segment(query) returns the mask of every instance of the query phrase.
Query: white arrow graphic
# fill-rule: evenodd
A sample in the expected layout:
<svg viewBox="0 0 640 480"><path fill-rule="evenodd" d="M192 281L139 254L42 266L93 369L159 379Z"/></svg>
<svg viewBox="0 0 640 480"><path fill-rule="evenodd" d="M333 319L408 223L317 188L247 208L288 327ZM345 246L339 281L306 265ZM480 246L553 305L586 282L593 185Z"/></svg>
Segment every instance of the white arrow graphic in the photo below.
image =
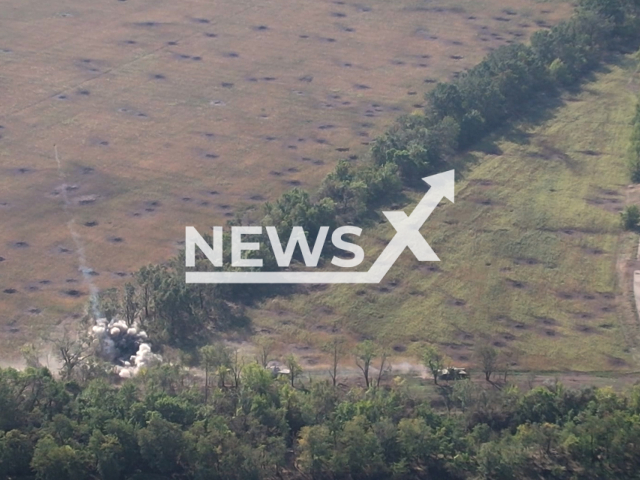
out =
<svg viewBox="0 0 640 480"><path fill-rule="evenodd" d="M409 248L419 261L439 261L438 257L420 233L419 230L444 197L454 203L454 170L423 178L430 188L408 217L404 211L391 211L383 212L396 230L396 234L367 272L186 272L186 283L285 284L294 283L317 284L358 283L379 283L405 249Z"/></svg>

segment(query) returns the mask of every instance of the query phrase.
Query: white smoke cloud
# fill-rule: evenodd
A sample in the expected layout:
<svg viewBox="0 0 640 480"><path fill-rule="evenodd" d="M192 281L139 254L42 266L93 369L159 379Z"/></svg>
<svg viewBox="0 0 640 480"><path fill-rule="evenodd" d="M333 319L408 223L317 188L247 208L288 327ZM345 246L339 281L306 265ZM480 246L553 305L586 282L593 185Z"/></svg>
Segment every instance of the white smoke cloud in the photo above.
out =
<svg viewBox="0 0 640 480"><path fill-rule="evenodd" d="M96 343L96 354L105 360L115 364L115 369L121 378L130 378L138 374L141 369L157 365L162 362L162 357L152 352L151 346L147 341L148 337L145 331L141 330L135 325L130 327L123 320L112 319L109 323L106 318L96 319L96 325L90 329Z"/></svg>

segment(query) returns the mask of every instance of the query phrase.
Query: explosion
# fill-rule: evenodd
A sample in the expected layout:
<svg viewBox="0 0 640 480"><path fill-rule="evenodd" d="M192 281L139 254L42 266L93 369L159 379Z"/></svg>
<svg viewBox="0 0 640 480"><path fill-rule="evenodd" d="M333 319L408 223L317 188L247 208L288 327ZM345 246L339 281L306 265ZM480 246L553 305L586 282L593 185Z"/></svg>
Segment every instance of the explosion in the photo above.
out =
<svg viewBox="0 0 640 480"><path fill-rule="evenodd" d="M139 329L136 324L129 326L125 321L114 318L110 322L105 318L96 319L96 324L92 329L92 334L96 342L96 354L105 360L115 364L115 369L121 378L130 378L136 375L141 369L156 365L162 362L162 357L152 352L148 337L145 331Z"/></svg>

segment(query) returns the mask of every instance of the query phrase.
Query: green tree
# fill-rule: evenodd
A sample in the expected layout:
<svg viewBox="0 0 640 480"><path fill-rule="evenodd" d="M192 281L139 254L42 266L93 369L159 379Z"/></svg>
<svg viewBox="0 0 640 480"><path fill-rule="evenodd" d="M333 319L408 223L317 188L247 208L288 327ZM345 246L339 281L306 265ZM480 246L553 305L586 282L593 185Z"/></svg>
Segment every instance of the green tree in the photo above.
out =
<svg viewBox="0 0 640 480"><path fill-rule="evenodd" d="M35 448L31 464L38 480L59 480L63 479L68 480L81 480L86 478L87 466L83 464L82 458L82 454L69 445L58 446L51 436L45 436L38 441Z"/></svg>
<svg viewBox="0 0 640 480"><path fill-rule="evenodd" d="M422 353L421 360L424 366L429 370L433 377L434 384L438 385L438 378L441 371L445 368L446 364L445 356L438 351L434 346L427 346Z"/></svg>
<svg viewBox="0 0 640 480"><path fill-rule="evenodd" d="M146 427L138 431L138 441L141 457L154 472L167 475L179 471L183 451L184 441L182 432L179 426L164 419L157 413L152 413Z"/></svg>
<svg viewBox="0 0 640 480"><path fill-rule="evenodd" d="M625 208L621 214L621 220L623 228L627 230L637 230L640 224L640 209L635 205L630 205Z"/></svg>

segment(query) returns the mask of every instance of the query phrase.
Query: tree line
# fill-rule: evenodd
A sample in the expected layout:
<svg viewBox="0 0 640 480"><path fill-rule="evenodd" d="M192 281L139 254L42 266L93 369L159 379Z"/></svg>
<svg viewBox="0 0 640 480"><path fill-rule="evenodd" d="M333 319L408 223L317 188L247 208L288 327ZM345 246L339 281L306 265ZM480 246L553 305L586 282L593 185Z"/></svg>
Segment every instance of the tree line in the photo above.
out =
<svg viewBox="0 0 640 480"><path fill-rule="evenodd" d="M325 380L293 384L288 377L277 377L257 363L244 364L238 371L236 361L218 348L209 351L212 368L207 386L180 366L164 364L116 387L102 376L85 382L57 380L46 368L0 369L0 478L11 480L88 480L343 479L348 480L381 479L499 480L504 479L613 480L638 478L640 463L640 386L620 395L608 388L571 390L556 382L526 390L508 385L496 388L465 380L451 382L447 413L434 409L432 399L406 379L396 378L390 383L365 389L338 387Z"/></svg>
<svg viewBox="0 0 640 480"><path fill-rule="evenodd" d="M369 157L361 162L341 161L324 180L318 192L312 195L299 188L287 192L273 204L267 204L265 224L280 226L287 235L292 225L303 225L313 239L319 226L366 220L375 206L393 201L404 188L419 184L421 178L444 169L452 156L468 148L507 122L519 118L540 101L578 83L590 72L597 68L607 56L615 52L636 50L640 41L640 2L636 0L580 0L573 17L547 30L541 30L533 34L530 44L515 44L502 46L493 51L480 63L450 82L441 82L425 96L426 106L423 113L400 116L384 134L374 140Z"/></svg>

